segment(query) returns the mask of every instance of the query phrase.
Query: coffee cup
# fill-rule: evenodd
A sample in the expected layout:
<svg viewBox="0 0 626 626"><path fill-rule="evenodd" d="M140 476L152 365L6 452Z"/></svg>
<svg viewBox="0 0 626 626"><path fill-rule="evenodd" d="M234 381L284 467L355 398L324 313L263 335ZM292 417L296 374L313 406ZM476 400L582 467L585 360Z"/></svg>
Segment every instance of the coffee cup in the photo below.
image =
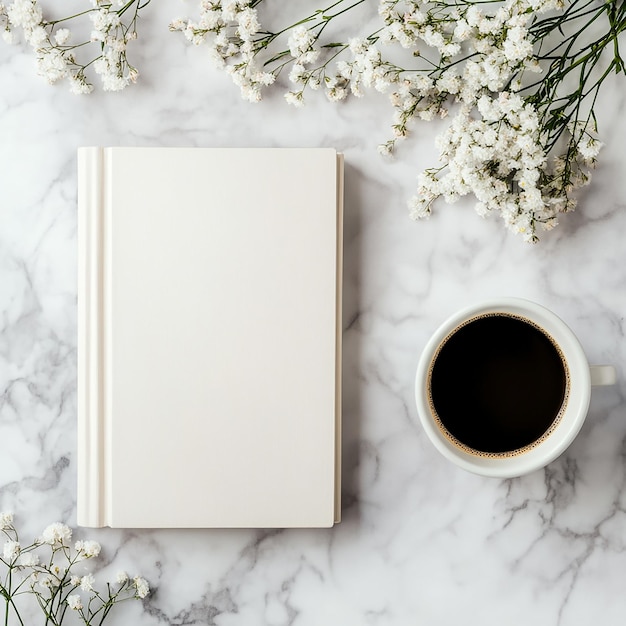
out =
<svg viewBox="0 0 626 626"><path fill-rule="evenodd" d="M546 466L566 450L581 429L588 411L592 386L615 384L616 370L610 365L589 365L578 339L565 323L551 311L533 302L517 298L503 298L470 306L451 316L432 335L422 353L417 370L415 387L418 416L429 439L446 458L466 470L485 476L504 478L521 476Z"/></svg>

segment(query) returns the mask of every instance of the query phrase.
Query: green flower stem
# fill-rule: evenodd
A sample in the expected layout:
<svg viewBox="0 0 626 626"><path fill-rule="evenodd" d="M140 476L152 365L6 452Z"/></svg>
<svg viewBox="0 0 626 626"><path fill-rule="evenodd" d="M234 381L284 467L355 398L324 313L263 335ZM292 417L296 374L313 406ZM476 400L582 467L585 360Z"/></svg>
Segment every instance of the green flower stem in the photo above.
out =
<svg viewBox="0 0 626 626"><path fill-rule="evenodd" d="M357 0L347 7L335 13L326 15L330 11L347 0L338 0L323 9L319 9L312 14L275 32L265 32L262 37L254 41L258 46L258 51L266 48L275 40L283 34L298 26L309 23L317 19L320 20L311 26L310 30L317 30L315 40L316 42L330 21L366 1L364 0ZM263 64L266 66L287 55L288 51L284 50L279 53ZM250 6L255 6L263 0L259 0L259 2Z"/></svg>
<svg viewBox="0 0 626 626"><path fill-rule="evenodd" d="M562 14L535 22L530 29L535 41L541 44L553 33L560 41L546 52L537 55L538 62L550 62L546 73L538 80L524 87L523 92L532 93L525 99L536 107L540 115L540 121L544 134L544 146L547 154L553 149L571 123L596 121L594 108L601 85L612 72L624 73L624 63L620 55L618 38L626 28L626 3L604 2L598 4L598 0L574 0ZM604 34L589 42L584 41L583 36L605 14L607 18L609 27ZM566 80L577 75L577 86L564 94ZM605 61L607 50L612 50L613 56L602 70L601 64ZM601 73L597 79L591 79L599 68ZM566 33L569 26L575 27L574 32ZM580 139L573 136L574 148ZM587 113L583 112L583 105L588 102Z"/></svg>
<svg viewBox="0 0 626 626"><path fill-rule="evenodd" d="M94 11L99 10L95 8L92 8L66 17L60 18L56 20L46 21L44 22L44 26L51 26L53 27L59 24L93 12Z"/></svg>

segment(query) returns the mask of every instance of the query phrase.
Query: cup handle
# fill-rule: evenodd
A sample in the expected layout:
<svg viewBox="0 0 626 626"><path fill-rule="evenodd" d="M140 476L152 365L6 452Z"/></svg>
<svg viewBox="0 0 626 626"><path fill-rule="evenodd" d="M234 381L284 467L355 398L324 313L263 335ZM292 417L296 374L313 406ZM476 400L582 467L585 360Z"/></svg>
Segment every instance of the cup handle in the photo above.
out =
<svg viewBox="0 0 626 626"><path fill-rule="evenodd" d="M591 385L594 386L601 386L612 385L616 383L616 371L614 367L610 365L590 365Z"/></svg>

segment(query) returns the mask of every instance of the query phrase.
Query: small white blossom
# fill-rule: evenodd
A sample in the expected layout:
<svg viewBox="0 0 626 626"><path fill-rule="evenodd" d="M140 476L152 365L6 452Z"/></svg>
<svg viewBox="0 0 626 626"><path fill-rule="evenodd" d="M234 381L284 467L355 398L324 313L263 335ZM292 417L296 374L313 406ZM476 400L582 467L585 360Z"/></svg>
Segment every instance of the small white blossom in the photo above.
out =
<svg viewBox="0 0 626 626"><path fill-rule="evenodd" d="M136 594L138 598L145 598L149 593L149 586L146 580L136 575L133 579L133 584L136 590Z"/></svg>
<svg viewBox="0 0 626 626"><path fill-rule="evenodd" d="M79 556L83 558L89 558L96 557L100 554L101 548L100 544L95 541L77 541L75 544L75 549Z"/></svg>
<svg viewBox="0 0 626 626"><path fill-rule="evenodd" d="M52 589L57 586L54 581L53 577L49 575L43 575L38 578L37 581L40 587L45 590Z"/></svg>
<svg viewBox="0 0 626 626"><path fill-rule="evenodd" d="M43 531L42 535L41 542L51 545L68 545L68 543L71 539L72 533L71 529L66 525L58 522L50 525Z"/></svg>
<svg viewBox="0 0 626 626"><path fill-rule="evenodd" d="M41 24L43 17L42 9L36 0L15 0L6 8L6 13L9 21L13 27L21 27L26 31L32 30L37 26Z"/></svg>
<svg viewBox="0 0 626 626"><path fill-rule="evenodd" d="M80 582L80 586L83 591L92 591L95 580L94 576L90 573L81 577Z"/></svg>
<svg viewBox="0 0 626 626"><path fill-rule="evenodd" d="M411 219L424 219L430 217L431 212L430 205L432 199L427 196L415 196L409 201L410 215Z"/></svg>
<svg viewBox="0 0 626 626"><path fill-rule="evenodd" d="M179 17L174 19L170 22L169 29L172 31L184 31L187 24L187 21L184 19Z"/></svg>
<svg viewBox="0 0 626 626"><path fill-rule="evenodd" d="M284 96L287 103L292 105L296 107L302 107L304 104L303 92L301 91L297 92L289 91Z"/></svg>
<svg viewBox="0 0 626 626"><path fill-rule="evenodd" d="M292 30L288 39L288 46L292 57L297 58L309 51L315 41L315 35L303 25L299 25Z"/></svg>
<svg viewBox="0 0 626 626"><path fill-rule="evenodd" d="M577 150L586 162L593 163L596 159L603 145L601 142L590 136L585 136L577 143Z"/></svg>
<svg viewBox="0 0 626 626"><path fill-rule="evenodd" d="M37 62L39 74L45 78L51 85L68 76L68 66L67 61L62 51L57 48L49 48L47 49L41 49L38 54Z"/></svg>
<svg viewBox="0 0 626 626"><path fill-rule="evenodd" d="M0 512L0 530L7 530L13 527L13 514L10 512Z"/></svg>
<svg viewBox="0 0 626 626"><path fill-rule="evenodd" d="M237 29L237 33L243 41L248 41L259 31L260 25L257 19L257 13L255 9L247 7L242 11L237 14L237 21L238 25Z"/></svg>
<svg viewBox="0 0 626 626"><path fill-rule="evenodd" d="M20 543L12 540L7 540L4 545L3 555L5 562L13 562L17 558L20 553Z"/></svg>
<svg viewBox="0 0 626 626"><path fill-rule="evenodd" d="M454 38L458 41L464 42L470 38L473 33L473 29L469 25L465 19L459 19L456 23L454 31Z"/></svg>
<svg viewBox="0 0 626 626"><path fill-rule="evenodd" d="M70 91L74 94L87 94L93 92L93 85L89 84L83 76L71 76L70 79Z"/></svg>
<svg viewBox="0 0 626 626"><path fill-rule="evenodd" d="M68 596L66 601L70 609L78 611L83 608L81 597L77 594L73 594Z"/></svg>
<svg viewBox="0 0 626 626"><path fill-rule="evenodd" d="M471 5L467 11L466 16L466 20L468 25L472 27L477 27L481 25L484 21L484 17L482 12L480 8L475 5Z"/></svg>
<svg viewBox="0 0 626 626"><path fill-rule="evenodd" d="M70 40L71 34L70 30L66 28L63 28L56 31L54 39L56 44L62 46L66 44Z"/></svg>
<svg viewBox="0 0 626 626"><path fill-rule="evenodd" d="M379 144L377 148L378 152L381 156L388 157L390 157L393 153L393 141L389 141L383 144Z"/></svg>

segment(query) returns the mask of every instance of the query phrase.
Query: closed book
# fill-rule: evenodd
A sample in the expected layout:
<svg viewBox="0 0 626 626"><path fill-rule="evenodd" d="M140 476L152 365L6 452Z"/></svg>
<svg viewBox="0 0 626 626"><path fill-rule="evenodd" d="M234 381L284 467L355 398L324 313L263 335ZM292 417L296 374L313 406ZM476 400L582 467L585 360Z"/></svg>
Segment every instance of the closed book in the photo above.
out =
<svg viewBox="0 0 626 626"><path fill-rule="evenodd" d="M79 525L136 528L246 527L251 528L328 527L340 520L341 289L343 158L333 149L248 149L91 147L78 150L79 283L78 288L78 475L77 521Z"/></svg>

